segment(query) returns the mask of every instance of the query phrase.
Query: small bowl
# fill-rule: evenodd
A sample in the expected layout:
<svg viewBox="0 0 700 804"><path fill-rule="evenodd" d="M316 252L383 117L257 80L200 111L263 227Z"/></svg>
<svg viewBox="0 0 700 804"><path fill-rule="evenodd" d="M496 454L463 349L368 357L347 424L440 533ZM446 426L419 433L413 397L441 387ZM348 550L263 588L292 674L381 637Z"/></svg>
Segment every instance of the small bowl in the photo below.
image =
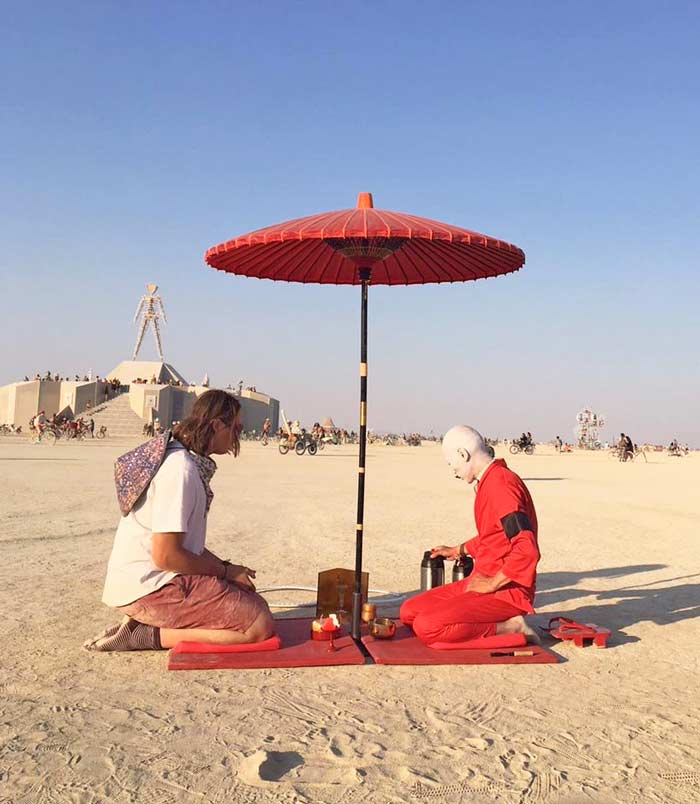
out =
<svg viewBox="0 0 700 804"><path fill-rule="evenodd" d="M326 631L311 631L311 636L312 640L317 641L330 641L331 637L336 638L341 635L342 629L339 628L332 632Z"/></svg>
<svg viewBox="0 0 700 804"><path fill-rule="evenodd" d="M333 631L323 630L321 620L316 620L312 621L311 630L311 638L316 641L330 641L331 637L335 638L339 636L342 630L341 628L337 628Z"/></svg>
<svg viewBox="0 0 700 804"><path fill-rule="evenodd" d="M369 623L369 631L370 635L377 639L389 639L393 638L396 632L396 624L391 618L377 618Z"/></svg>

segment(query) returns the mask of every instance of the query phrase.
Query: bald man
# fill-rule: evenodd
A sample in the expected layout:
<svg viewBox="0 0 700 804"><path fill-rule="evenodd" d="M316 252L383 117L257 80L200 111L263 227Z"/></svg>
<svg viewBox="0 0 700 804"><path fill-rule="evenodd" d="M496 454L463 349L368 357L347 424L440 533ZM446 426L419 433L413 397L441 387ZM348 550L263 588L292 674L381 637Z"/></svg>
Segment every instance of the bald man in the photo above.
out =
<svg viewBox="0 0 700 804"><path fill-rule="evenodd" d="M463 642L499 634L522 633L531 641L539 640L522 615L534 613L536 566L540 557L537 540L537 518L531 497L521 478L510 470L503 459L494 459L481 435L472 427L458 426L450 429L443 439L443 455L457 479L477 484L474 511L477 535L463 544L452 547L442 545L432 549L432 557L441 556L454 561L469 553L474 559L473 573L462 581L435 588L407 600L401 607L400 618L426 644L441 642Z"/></svg>

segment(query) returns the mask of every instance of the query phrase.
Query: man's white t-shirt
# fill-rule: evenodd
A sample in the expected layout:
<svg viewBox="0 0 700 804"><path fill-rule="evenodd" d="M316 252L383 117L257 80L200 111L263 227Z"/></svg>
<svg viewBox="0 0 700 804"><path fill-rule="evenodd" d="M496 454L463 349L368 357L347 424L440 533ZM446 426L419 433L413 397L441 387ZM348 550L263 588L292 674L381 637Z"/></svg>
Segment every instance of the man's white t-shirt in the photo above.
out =
<svg viewBox="0 0 700 804"><path fill-rule="evenodd" d="M151 555L152 533L185 533L181 546L198 556L204 551L206 536L206 494L197 466L183 446L177 442L171 442L166 457L141 500L128 515L120 520L109 561L102 600L106 605L114 607L127 605L155 591L170 582L178 574L159 569L154 564Z"/></svg>

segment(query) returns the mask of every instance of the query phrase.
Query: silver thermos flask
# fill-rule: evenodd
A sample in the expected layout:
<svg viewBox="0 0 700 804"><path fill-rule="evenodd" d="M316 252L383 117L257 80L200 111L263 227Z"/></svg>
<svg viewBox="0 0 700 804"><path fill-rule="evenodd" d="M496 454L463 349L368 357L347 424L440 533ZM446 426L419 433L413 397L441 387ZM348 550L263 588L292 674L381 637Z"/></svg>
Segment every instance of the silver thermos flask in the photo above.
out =
<svg viewBox="0 0 700 804"><path fill-rule="evenodd" d="M464 555L454 562L452 573L452 582L458 582L469 576L473 570L474 564L473 558L468 555Z"/></svg>
<svg viewBox="0 0 700 804"><path fill-rule="evenodd" d="M431 559L431 551L427 550L424 554L421 564L421 591L424 592L444 584L444 560L441 555Z"/></svg>

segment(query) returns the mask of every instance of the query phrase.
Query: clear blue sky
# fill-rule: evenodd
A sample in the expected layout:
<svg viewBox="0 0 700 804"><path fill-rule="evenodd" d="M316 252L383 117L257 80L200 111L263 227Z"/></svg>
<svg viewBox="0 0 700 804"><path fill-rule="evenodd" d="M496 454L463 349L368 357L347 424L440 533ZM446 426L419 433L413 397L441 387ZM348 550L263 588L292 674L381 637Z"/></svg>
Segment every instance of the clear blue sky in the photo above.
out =
<svg viewBox="0 0 700 804"><path fill-rule="evenodd" d="M571 437L577 410L588 404L609 417L611 433L625 429L637 439L700 441L698 224L700 176L700 6L681 2L424 3L404 2L295 2L41 3L5 5L0 39L0 257L2 342L0 384L40 371L105 373L131 353L135 333L131 320L146 281L159 282L169 318L164 334L166 358L193 381L208 372L214 385L242 380L278 397L289 414L310 422L328 414L349 427L356 422L359 290L349 287L287 285L221 275L203 265L205 248L252 229L314 212L353 206L358 191L373 191L377 206L436 218L514 242L527 252L527 266L514 276L463 285L372 289L370 301L370 427L440 432L455 422L468 422L495 436L531 430L537 438Z"/></svg>

